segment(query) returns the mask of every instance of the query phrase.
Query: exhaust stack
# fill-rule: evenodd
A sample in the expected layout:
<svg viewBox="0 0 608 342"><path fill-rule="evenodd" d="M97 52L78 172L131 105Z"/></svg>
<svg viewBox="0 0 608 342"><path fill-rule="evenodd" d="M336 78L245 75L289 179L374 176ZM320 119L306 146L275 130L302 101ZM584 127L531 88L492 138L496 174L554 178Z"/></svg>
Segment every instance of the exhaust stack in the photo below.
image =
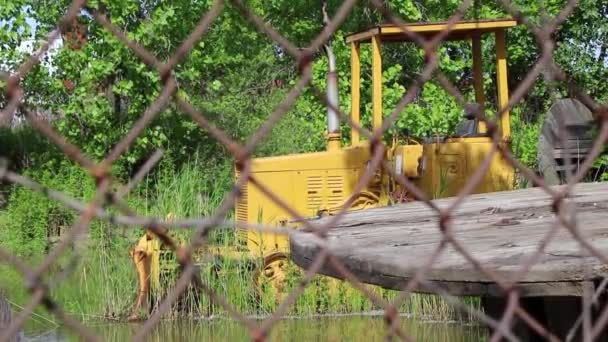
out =
<svg viewBox="0 0 608 342"><path fill-rule="evenodd" d="M335 109L339 109L338 92L338 80L337 76L335 56L331 47L331 39L323 47L328 58L327 92L328 108L328 114L327 123L328 127L327 144L327 151L338 150L341 148L341 142L340 123L338 114ZM330 21L327 11L327 1L323 1L321 8L323 23L326 28Z"/></svg>
<svg viewBox="0 0 608 342"><path fill-rule="evenodd" d="M339 103L338 96L338 84L336 68L335 56L330 46L325 44L324 48L328 58L329 70L327 77L327 84L328 114L327 125L328 123L327 149L330 150L339 149L341 146L340 139L341 141L340 122L338 114L334 108L338 108Z"/></svg>

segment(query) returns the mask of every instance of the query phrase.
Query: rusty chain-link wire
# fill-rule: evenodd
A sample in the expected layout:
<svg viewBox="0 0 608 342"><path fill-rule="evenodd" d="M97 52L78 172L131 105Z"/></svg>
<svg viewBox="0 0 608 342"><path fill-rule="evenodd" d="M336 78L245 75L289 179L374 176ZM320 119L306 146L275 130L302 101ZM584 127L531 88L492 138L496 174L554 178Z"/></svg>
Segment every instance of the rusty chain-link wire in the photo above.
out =
<svg viewBox="0 0 608 342"><path fill-rule="evenodd" d="M312 83L311 53L321 48L348 17L357 1L347 0L342 3L331 20L305 49L298 48L239 0L232 1L243 16L295 59L301 73L299 79L265 122L243 145L231 139L227 133L213 124L206 115L177 93L177 83L173 71L203 37L224 8L224 1L217 0L201 18L195 28L168 60L163 61L131 39L102 12L87 7L84 0L74 0L39 50L29 58L8 78L6 95L8 102L0 114L0 119L11 118L21 107L32 126L58 146L68 157L86 169L97 184L96 196L87 204L52 189L48 189L0 164L0 179L37 191L77 212L79 217L59 244L53 248L37 267L32 267L0 246L0 260L20 272L31 295L30 300L1 335L0 340L7 341L18 332L36 307L43 306L67 326L86 340L98 340L96 336L79 321L62 310L62 306L49 295L50 283L43 281L43 276L64 251L86 230L94 218L121 225L145 227L176 253L181 272L172 289L137 332L134 340L144 340L189 284L194 284L248 329L252 340L261 341L267 338L274 324L291 306L324 264L330 264L343 278L365 294L374 304L384 309L388 335L410 341L415 339L399 325L398 308L420 284L432 289L434 285L425 281L425 275L446 249L451 246L479 271L497 284L507 297L506 310L500 319L496 320L472 309L439 288L435 291L449 302L473 312L482 322L493 328L492 342L502 337L516 339L509 326L516 317L524 322L534 331L550 340L559 340L520 305L516 285L540 258L545 248L560 229L566 229L585 251L608 266L608 256L585 239L570 214L564 200L571 194L574 185L581 181L603 149L608 139L608 108L598 104L566 76L553 59L555 44L552 35L577 6L576 0L570 0L555 17L539 26L528 20L510 0L501 0L503 7L534 34L540 49L540 56L523 80L511 93L507 107L501 109L494 120L487 118L480 112L475 113L477 119L484 122L494 144L478 169L472 174L449 207L441 209L411 181L396 172L384 158L385 148L380 138L397 120L399 113L411 103L424 84L435 76L443 88L464 106L464 97L438 68L437 48L472 5L472 1L464 1L447 22L447 29L429 39L407 28L406 21L388 10L382 0L370 0L370 6L381 13L388 22L396 25L425 52L426 60L422 71L378 129L370 131L330 104L325 94ZM127 46L150 68L158 73L162 82L161 94L141 115L130 130L98 164L76 146L70 143L47 122L22 106L24 92L20 82L29 73L52 44L65 31L81 10L87 10L96 21ZM321 225L308 221L259 181L251 172L251 157L257 145L287 113L306 88L312 89L318 100L338 113L341 120L355 129L370 142L372 156L367 171L358 181L353 192L339 211ZM224 222L223 218L235 204L241 187L248 182L305 226L300 231L245 223L243 228L292 236L299 234L313 234L321 250L305 273L303 279L261 325L241 313L201 279L198 267L193 261L193 252L203 246L210 231ZM153 217L141 216L130 209L123 197L151 170L163 154L157 151L140 169L128 184L120 186L110 172L111 165L125 152L147 127L171 102L226 148L236 161L241 174L233 188L210 217L176 219L169 222ZM436 214L441 240L412 278L402 285L402 291L394 301L390 302L367 289L359 279L334 255L325 239L328 229L340 220L377 170L384 170L418 200L427 204ZM452 219L454 212L481 181L495 155L501 155L527 179L551 196L558 223L546 232L534 252L521 264L516 276L505 280L479 262L464 243L455 237ZM548 187L541 177L521 163L500 141L498 125L503 114L522 100L540 76L563 83L596 115L599 133L586 159L561 191ZM597 337L608 321L608 307L605 307L593 326L585 325L583 315L576 324L583 324L588 336ZM195 230L189 246L179 246L168 234L169 227ZM108 204L116 206L121 213L111 214L103 208ZM588 300L595 301L606 285L605 281Z"/></svg>

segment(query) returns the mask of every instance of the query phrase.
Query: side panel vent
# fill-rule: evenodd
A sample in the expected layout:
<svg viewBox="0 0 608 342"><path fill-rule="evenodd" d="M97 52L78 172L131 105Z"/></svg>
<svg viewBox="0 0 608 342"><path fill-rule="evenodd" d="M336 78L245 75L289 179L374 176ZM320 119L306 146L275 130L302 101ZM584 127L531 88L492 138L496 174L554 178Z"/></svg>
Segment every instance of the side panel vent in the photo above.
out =
<svg viewBox="0 0 608 342"><path fill-rule="evenodd" d="M236 208L236 219L237 239L239 244L246 244L247 238L247 230L238 223L248 223L248 184L241 187L240 192L241 196L238 198ZM235 181L238 181L238 177L241 175L237 171Z"/></svg>
<svg viewBox="0 0 608 342"><path fill-rule="evenodd" d="M323 187L323 176L308 176L307 179L307 209L315 212L321 208L323 203L323 193L322 195Z"/></svg>
<svg viewBox="0 0 608 342"><path fill-rule="evenodd" d="M344 197L344 185L343 176L339 175L327 176L327 185L328 193L327 204L331 207L339 205L342 201Z"/></svg>
<svg viewBox="0 0 608 342"><path fill-rule="evenodd" d="M248 186L246 185L241 188L241 195L238 202L236 210L237 221L246 223L248 220Z"/></svg>
<svg viewBox="0 0 608 342"><path fill-rule="evenodd" d="M330 175L316 176L308 176L306 180L307 210L309 210L310 214L316 214L318 210L340 205L344 199L345 190L344 189L344 175Z"/></svg>

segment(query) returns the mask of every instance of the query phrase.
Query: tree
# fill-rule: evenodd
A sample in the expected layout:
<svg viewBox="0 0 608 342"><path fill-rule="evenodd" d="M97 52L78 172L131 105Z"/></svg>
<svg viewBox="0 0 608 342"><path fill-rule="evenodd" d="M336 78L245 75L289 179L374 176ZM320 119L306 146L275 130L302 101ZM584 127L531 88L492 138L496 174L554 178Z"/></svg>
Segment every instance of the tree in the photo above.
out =
<svg viewBox="0 0 608 342"><path fill-rule="evenodd" d="M131 38L163 60L167 59L194 28L199 19L212 5L213 1L153 0L134 2L90 1L89 6L78 18L82 32L86 32L86 42L77 48L65 43L50 60L38 66L22 80L26 91L26 106L34 110L51 113L60 132L96 159L100 159L125 135L145 109L158 97L163 84L157 72L149 68L122 43L91 17L90 10L99 10ZM227 2L205 36L174 70L180 93L236 139L245 139L261 125L298 77L295 60L263 33L259 32L232 2ZM594 97L605 98L606 85L600 81L607 72L606 53L606 5L589 0L584 0L558 30L555 60ZM119 161L117 171L127 174L155 148L164 147L178 164L197 151L210 160L225 155L224 149L171 103ZM32 34L26 18L36 21L35 39L40 39L53 29L70 1L4 1L0 14L5 23L0 30L3 43L0 58L4 71L13 70L26 56L16 48ZM258 155L316 150L322 148L326 117L325 105L308 89L257 151ZM246 5L299 48L306 47L322 28L319 1L251 0ZM422 90L411 105L405 108L394 129L408 129L416 135L447 134L460 117L461 107L432 79ZM386 46L383 52L386 67L384 73L385 113L390 112L423 67L424 60L418 46L411 45ZM349 113L349 48L342 40L346 34L386 20L380 11L365 2L356 5L348 18L333 35L333 48L336 56L342 110ZM508 32L509 80L512 89L522 80L538 57L538 44L529 30L522 26ZM384 2L387 8L407 21L446 20L459 7L460 1L424 1L394 0ZM439 49L441 71L468 96L473 95L465 81L470 78L471 62L467 44L445 42ZM549 88L540 77L523 102L525 120L537 120L550 103ZM553 16L563 7L564 1L548 1L543 9L535 1L520 0L515 3L533 22L540 22L544 10ZM498 2L477 2L465 14L466 19L504 17L508 15ZM370 111L369 52L363 49L362 121L369 126ZM324 90L327 62L321 50L317 52L313 68L313 84ZM483 42L485 70L493 74L493 42L489 40ZM328 0L328 11L331 17L342 3ZM487 91L489 105L495 103L493 91ZM493 77L489 77L485 88L494 89Z"/></svg>

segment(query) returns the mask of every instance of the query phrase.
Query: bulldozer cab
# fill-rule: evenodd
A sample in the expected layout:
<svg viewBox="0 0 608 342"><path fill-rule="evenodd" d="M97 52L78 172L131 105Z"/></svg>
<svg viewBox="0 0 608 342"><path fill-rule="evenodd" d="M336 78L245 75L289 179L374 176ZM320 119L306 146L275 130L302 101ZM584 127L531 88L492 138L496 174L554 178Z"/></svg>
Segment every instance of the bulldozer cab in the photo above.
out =
<svg viewBox="0 0 608 342"><path fill-rule="evenodd" d="M416 36L429 41L440 35L441 41L469 41L471 45L473 67L472 72L476 103L465 108L462 122L456 128L456 137L469 137L484 136L486 132L485 123L477 120L474 114L477 110L481 110L485 107L484 78L482 70L482 60L481 41L483 36L490 35L494 36L495 41L497 100L497 107L499 111L507 107L509 96L507 80L507 64L505 42L505 30L517 26L517 21L513 19L496 19L492 20L460 21L453 23L443 22L421 23L410 23L398 26L394 24L380 25L347 35L345 39L351 48L351 118L353 122L360 124L360 115L361 97L360 93L361 77L361 68L360 53L361 45L371 45L372 122L372 130L380 128L383 120L382 74L383 70L382 55L382 44L409 43L418 44ZM508 142L510 135L510 128L509 111L504 111L500 117L500 125L502 139ZM354 127L351 131L351 145L358 145L361 139L358 131Z"/></svg>

